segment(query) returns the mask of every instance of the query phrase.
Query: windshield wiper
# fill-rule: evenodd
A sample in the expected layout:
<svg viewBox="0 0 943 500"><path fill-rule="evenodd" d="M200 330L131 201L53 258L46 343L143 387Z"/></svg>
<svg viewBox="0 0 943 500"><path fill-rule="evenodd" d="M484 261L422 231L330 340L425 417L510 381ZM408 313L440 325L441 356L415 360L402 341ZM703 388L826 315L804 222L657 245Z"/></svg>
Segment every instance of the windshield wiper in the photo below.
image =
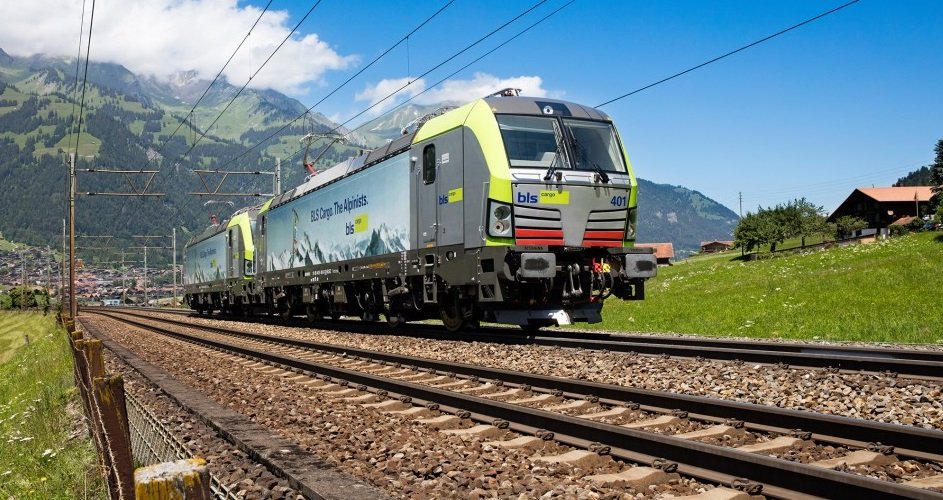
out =
<svg viewBox="0 0 943 500"><path fill-rule="evenodd" d="M607 173L599 166L597 162L593 161L592 164L594 170L596 171L599 178L604 184L609 182L609 177Z"/></svg>
<svg viewBox="0 0 943 500"><path fill-rule="evenodd" d="M561 149L559 144L558 144L553 158L548 169L545 174L543 178L544 181L549 181L552 179L553 175L556 170L556 166L557 160L561 154Z"/></svg>
<svg viewBox="0 0 943 500"><path fill-rule="evenodd" d="M553 129L556 146L554 156L548 169L543 178L544 181L550 181L552 178L556 170L556 165L558 160L564 153L562 139L565 139L565 133L558 128L558 124L554 122Z"/></svg>

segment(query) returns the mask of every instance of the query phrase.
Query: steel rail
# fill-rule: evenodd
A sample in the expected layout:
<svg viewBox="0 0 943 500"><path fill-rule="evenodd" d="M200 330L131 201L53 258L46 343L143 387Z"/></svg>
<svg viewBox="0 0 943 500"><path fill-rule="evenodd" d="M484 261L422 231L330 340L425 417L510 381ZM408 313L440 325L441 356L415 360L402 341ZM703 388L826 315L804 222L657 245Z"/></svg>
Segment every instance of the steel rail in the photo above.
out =
<svg viewBox="0 0 943 500"><path fill-rule="evenodd" d="M597 442L636 454L663 458L684 464L683 472L699 478L698 472L713 471L729 476L745 477L768 486L767 493L777 492L777 496L793 497L789 492L828 497L840 490L854 498L880 498L892 495L910 498L943 498L941 494L866 477L745 452L612 425L527 407L454 392L317 363L228 343L193 336L111 314L104 314L112 318L175 338L261 359L293 369L299 369L344 379L350 382L471 411L488 419L500 419L519 422L584 441ZM254 340L339 352L382 360L404 363L478 376L498 375L499 379L522 383L545 382L544 386L557 387L561 385L606 398L632 393L668 403L685 402L715 414L718 408L725 410L732 409L761 417L772 408L694 396L682 396L635 390L622 387L484 368L479 366L440 362L295 340L201 326L170 320L154 318L165 323L225 335L236 335ZM840 429L861 426L883 435L907 437L915 433L921 435L936 452L943 441L943 432L939 432L825 415L808 415L790 410L774 409L776 414ZM708 475L707 480L716 481L716 476Z"/></svg>
<svg viewBox="0 0 943 500"><path fill-rule="evenodd" d="M864 447L873 442L893 444L899 454L927 460L943 461L943 431L939 431L853 418L698 396L647 390L623 386L513 371L496 368L387 353L296 339L194 324L183 321L151 317L150 319L225 335L236 335L256 340L352 356L358 356L381 361L439 371L499 380L506 383L536 387L549 387L580 397L590 395L620 403L631 402L655 408L672 410L677 409L693 414L713 417L718 420L733 419L748 422L758 429L784 431L795 429L813 433L815 439L826 442Z"/></svg>
<svg viewBox="0 0 943 500"><path fill-rule="evenodd" d="M889 372L905 376L943 379L943 350L925 350L795 343L665 336L612 334L561 330L549 335L529 336L500 327L490 327L477 332L447 333L432 325L411 325L408 333L400 329L395 333L437 340L469 341L573 348L683 357L700 357L717 360L736 360L753 363L776 364L824 369L833 369L879 373ZM378 330L390 331L385 325L352 321L334 321L329 323L280 320L258 317L249 320L256 323L303 327L322 326L349 331L374 333ZM220 319L245 321L247 318L229 318L221 315Z"/></svg>

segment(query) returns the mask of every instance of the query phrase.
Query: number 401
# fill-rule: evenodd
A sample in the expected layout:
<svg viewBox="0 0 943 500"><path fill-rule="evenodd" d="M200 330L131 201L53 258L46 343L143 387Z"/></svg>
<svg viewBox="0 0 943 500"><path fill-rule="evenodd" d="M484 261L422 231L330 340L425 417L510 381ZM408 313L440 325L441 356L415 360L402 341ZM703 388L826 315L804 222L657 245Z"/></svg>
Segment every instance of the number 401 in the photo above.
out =
<svg viewBox="0 0 943 500"><path fill-rule="evenodd" d="M611 200L611 204L614 206L619 207L623 207L627 205L627 197L625 196L614 196Z"/></svg>

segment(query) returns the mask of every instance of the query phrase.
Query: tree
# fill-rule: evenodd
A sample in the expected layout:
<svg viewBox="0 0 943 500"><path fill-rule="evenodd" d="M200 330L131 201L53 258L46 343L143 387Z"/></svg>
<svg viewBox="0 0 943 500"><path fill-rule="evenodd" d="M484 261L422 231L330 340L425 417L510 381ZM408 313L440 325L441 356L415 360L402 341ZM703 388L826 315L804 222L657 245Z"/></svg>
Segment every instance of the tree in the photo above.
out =
<svg viewBox="0 0 943 500"><path fill-rule="evenodd" d="M842 216L837 219L835 224L836 230L836 236L839 238L849 235L855 231L866 228L868 225L865 220L851 216Z"/></svg>
<svg viewBox="0 0 943 500"><path fill-rule="evenodd" d="M741 219L734 233L735 243L748 251L765 244L770 244L770 252L775 251L775 246L786 239L788 232L785 211L781 205L774 209L765 209L759 206L756 213L749 213Z"/></svg>
<svg viewBox="0 0 943 500"><path fill-rule="evenodd" d="M804 198L794 200L790 205L797 219L797 235L801 237L801 246L805 246L807 237L818 236L825 236L829 234L829 229L824 212L824 207L815 205Z"/></svg>
<svg viewBox="0 0 943 500"><path fill-rule="evenodd" d="M37 306L36 298L34 292L28 288L24 289L23 287L16 287L10 291L11 305L11 309L18 309L22 307L29 308L33 308Z"/></svg>
<svg viewBox="0 0 943 500"><path fill-rule="evenodd" d="M938 210L943 206L941 198L943 198L943 137L937 143L935 149L936 156L934 162L930 167L931 178L933 185L932 191L934 194L931 199L930 210L935 211L939 214Z"/></svg>
<svg viewBox="0 0 943 500"><path fill-rule="evenodd" d="M760 215L762 209L757 213L749 213L739 221L734 233L735 244L749 252L760 245L765 243L765 237L766 231L763 227L767 221Z"/></svg>

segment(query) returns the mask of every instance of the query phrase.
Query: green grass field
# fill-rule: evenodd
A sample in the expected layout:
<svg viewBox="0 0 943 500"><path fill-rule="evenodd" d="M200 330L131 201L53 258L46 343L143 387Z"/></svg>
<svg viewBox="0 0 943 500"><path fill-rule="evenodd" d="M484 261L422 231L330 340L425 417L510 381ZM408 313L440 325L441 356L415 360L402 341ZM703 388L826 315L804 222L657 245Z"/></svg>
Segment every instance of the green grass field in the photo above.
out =
<svg viewBox="0 0 943 500"><path fill-rule="evenodd" d="M938 283L939 270L943 268L943 236L939 233L920 233L871 244L829 249L748 262L737 260L739 253L729 251L721 256L691 259L673 266L659 268L659 275L647 284L645 300L641 302L608 300L604 309L604 322L594 327L609 330L690 333L706 335L916 343L943 343L943 314Z"/></svg>
<svg viewBox="0 0 943 500"><path fill-rule="evenodd" d="M71 357L64 331L56 326L54 316L35 313L1 312L0 317L0 498L73 499L78 498L107 499L107 492L96 470L97 462L94 449L86 434L73 431L72 427L82 410L73 381ZM23 335L29 335L30 343L25 344Z"/></svg>

